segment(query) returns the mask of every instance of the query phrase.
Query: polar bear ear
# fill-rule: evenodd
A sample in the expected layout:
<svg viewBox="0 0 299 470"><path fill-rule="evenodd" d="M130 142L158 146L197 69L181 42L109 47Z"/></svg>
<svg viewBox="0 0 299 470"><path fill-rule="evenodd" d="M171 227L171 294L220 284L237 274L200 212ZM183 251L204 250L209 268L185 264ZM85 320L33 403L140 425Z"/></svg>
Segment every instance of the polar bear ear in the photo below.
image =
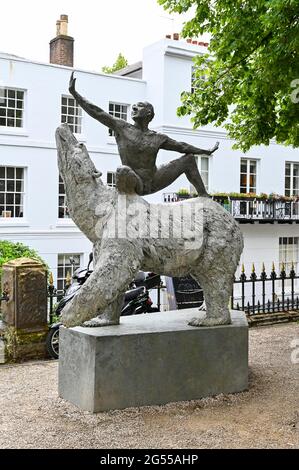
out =
<svg viewBox="0 0 299 470"><path fill-rule="evenodd" d="M101 177L102 176L102 172L101 172L97 170L95 171L93 171L92 177L96 179Z"/></svg>

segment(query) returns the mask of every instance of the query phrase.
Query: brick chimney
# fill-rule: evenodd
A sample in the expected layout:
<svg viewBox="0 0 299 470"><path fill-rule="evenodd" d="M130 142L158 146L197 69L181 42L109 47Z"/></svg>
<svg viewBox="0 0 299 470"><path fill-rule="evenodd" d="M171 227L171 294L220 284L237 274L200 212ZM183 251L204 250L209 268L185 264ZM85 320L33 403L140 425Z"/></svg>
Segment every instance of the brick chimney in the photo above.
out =
<svg viewBox="0 0 299 470"><path fill-rule="evenodd" d="M74 39L68 35L68 15L61 15L59 20L56 23L56 37L50 41L50 63L55 64L73 67L74 63Z"/></svg>

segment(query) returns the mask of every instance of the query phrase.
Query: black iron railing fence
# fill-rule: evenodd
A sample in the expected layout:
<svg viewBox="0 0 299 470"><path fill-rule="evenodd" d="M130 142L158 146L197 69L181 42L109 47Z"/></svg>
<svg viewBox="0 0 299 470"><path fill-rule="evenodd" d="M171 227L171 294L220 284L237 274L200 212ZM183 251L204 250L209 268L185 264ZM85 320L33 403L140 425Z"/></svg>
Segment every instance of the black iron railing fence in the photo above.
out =
<svg viewBox="0 0 299 470"><path fill-rule="evenodd" d="M299 220L299 201L267 200L261 200L253 198L230 198L227 200L222 200L215 197L214 199L218 202L236 219L242 221L242 220L265 221L294 221Z"/></svg>
<svg viewBox="0 0 299 470"><path fill-rule="evenodd" d="M47 293L48 291L48 320L51 325L55 320L56 322L55 313L57 304L65 294L68 288L70 287L72 280L71 276L68 271L64 284L64 289L60 290L55 287L52 273L50 272ZM149 291L156 290L156 296L155 300L158 307L160 311L161 305L161 291L164 287L161 281L161 276L151 273L142 283Z"/></svg>
<svg viewBox="0 0 299 470"><path fill-rule="evenodd" d="M264 264L260 275L257 275L254 264L252 267L252 271L250 275L246 277L244 266L242 266L240 277L234 281L234 286L231 298L231 308L244 311L250 315L264 313L285 312L299 309L299 277L296 273L292 262L288 273L284 263L282 263L280 272L276 272L274 262L269 276L266 272Z"/></svg>
<svg viewBox="0 0 299 470"><path fill-rule="evenodd" d="M247 277L243 264L240 276L235 279L233 290L231 297L231 308L244 311L249 315L265 313L284 312L295 310L299 310L299 275L296 274L293 262L287 270L284 263L281 264L281 268L277 273L273 262L271 271L268 275L263 264L261 273L258 275L253 263L251 272ZM58 290L55 288L52 274L49 278L48 293L48 302L49 322L52 323L55 318L55 305L62 297L70 285L71 281L71 277L68 273L65 283L65 290ZM161 282L160 276L153 276L148 279L147 288L156 290L156 302L159 310L161 306L161 291L166 288ZM194 305L200 305L203 300L202 290L199 285L197 291L198 299L194 298L195 292L194 287L190 286L190 293ZM186 298L190 297L185 289L184 294Z"/></svg>
<svg viewBox="0 0 299 470"><path fill-rule="evenodd" d="M62 290L57 289L54 285L54 281L52 273L50 273L49 277L48 288L47 293L48 291L48 320L50 324L52 324L54 320L55 316L56 305L65 294L67 290L70 286L72 281L71 276L69 272L67 272L67 274L64 285L64 289Z"/></svg>

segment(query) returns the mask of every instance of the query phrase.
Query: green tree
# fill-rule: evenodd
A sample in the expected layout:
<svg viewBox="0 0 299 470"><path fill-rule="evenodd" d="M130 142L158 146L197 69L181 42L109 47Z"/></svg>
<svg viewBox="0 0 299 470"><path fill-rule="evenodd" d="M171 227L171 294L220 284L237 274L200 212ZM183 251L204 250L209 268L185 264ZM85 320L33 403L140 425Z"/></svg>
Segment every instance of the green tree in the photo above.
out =
<svg viewBox="0 0 299 470"><path fill-rule="evenodd" d="M11 260L23 257L34 259L42 262L46 266L45 262L41 258L36 251L21 243L12 243L14 242L0 240L0 285L1 287L1 282L2 268L3 264Z"/></svg>
<svg viewBox="0 0 299 470"><path fill-rule="evenodd" d="M119 54L115 62L112 66L113 67L106 66L102 67L102 72L111 74L127 66L128 64L128 62L126 58L120 53Z"/></svg>
<svg viewBox="0 0 299 470"><path fill-rule="evenodd" d="M182 93L182 104L177 111L179 115L193 114L191 119L195 128L209 123L226 128L230 137L236 140L235 147L247 151L252 145L269 144L270 139L275 138L276 142L299 147L299 0L157 0L169 12L184 13L191 9L193 18L185 23L182 33L184 37L196 37L208 32L211 36L208 53L195 58L195 89L193 93L186 91Z"/></svg>

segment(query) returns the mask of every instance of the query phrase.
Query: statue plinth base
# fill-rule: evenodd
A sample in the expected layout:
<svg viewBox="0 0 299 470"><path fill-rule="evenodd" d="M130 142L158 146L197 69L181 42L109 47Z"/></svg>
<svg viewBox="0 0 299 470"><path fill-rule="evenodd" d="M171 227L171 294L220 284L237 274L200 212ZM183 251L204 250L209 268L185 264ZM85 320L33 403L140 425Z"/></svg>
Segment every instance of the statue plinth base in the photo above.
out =
<svg viewBox="0 0 299 470"><path fill-rule="evenodd" d="M59 391L60 396L84 410L96 412L148 405L159 405L173 402L190 400L225 393L243 392L248 386L248 326L244 312L232 311L232 325L209 327L190 327L187 321L200 314L196 308L183 310L121 317L121 325L98 328L89 328L77 327L68 329L60 328Z"/></svg>

